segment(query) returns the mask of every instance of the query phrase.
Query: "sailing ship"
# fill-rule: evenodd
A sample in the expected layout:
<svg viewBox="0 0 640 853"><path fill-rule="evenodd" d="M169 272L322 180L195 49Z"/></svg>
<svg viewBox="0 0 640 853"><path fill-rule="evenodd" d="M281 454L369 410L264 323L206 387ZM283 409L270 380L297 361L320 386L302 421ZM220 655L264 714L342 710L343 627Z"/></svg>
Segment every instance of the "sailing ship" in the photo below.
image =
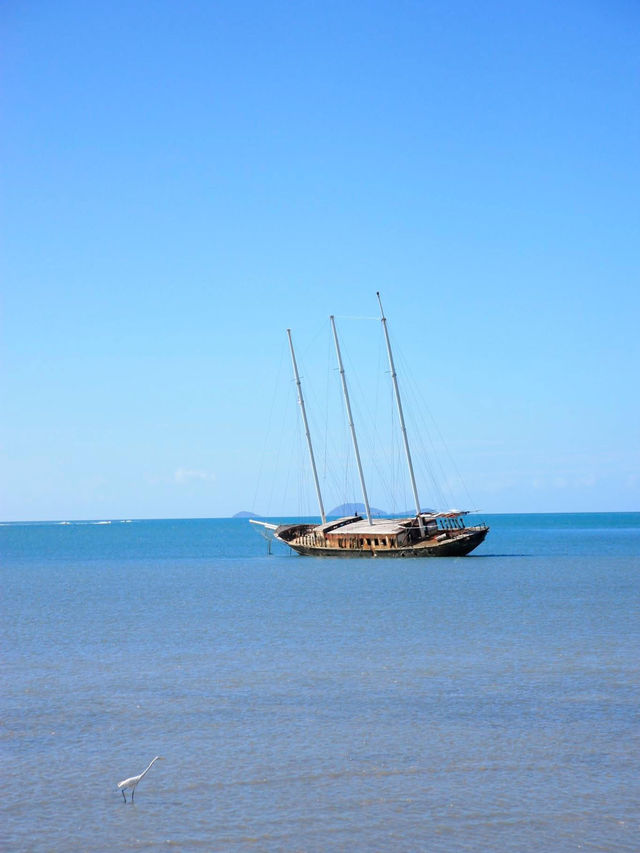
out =
<svg viewBox="0 0 640 853"><path fill-rule="evenodd" d="M421 509L389 335L380 295L377 293L396 405L416 511L415 515L402 518L377 518L372 517L365 483L340 347L334 317L330 318L347 417L360 481L366 518L360 514L328 520L324 509L302 389L291 333L287 331L293 371L321 518L321 524L309 523L277 524L250 518L251 523L265 527L274 538L286 544L294 551L303 556L335 557L447 557L467 555L484 541L489 529L485 523L467 526L464 519L470 512L455 509L439 512L426 512Z"/></svg>

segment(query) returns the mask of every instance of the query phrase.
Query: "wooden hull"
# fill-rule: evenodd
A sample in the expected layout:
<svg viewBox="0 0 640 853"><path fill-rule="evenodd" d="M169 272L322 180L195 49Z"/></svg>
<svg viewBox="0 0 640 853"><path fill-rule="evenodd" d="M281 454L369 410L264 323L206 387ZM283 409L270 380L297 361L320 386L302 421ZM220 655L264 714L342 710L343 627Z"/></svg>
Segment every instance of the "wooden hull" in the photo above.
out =
<svg viewBox="0 0 640 853"><path fill-rule="evenodd" d="M489 528L484 527L467 528L454 536L440 541L433 539L417 542L409 546L379 548L372 546L357 548L343 548L304 544L294 541L281 540L295 551L302 556L360 558L358 557L405 558L450 557L465 556L481 544L487 535Z"/></svg>

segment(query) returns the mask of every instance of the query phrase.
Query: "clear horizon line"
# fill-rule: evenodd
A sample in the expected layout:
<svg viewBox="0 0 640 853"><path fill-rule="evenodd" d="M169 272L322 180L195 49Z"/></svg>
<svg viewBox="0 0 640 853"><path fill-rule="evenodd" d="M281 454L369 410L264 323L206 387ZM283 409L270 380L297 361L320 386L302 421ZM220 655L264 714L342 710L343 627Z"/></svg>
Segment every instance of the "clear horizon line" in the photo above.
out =
<svg viewBox="0 0 640 853"><path fill-rule="evenodd" d="M247 516L237 518L237 514L220 516L175 516L113 517L53 518L24 519L0 519L0 525L21 524L37 524L90 523L111 522L122 523L140 521L177 521L200 520L243 520L250 515L260 518L316 518L320 515L302 515L298 513L287 514L283 512L275 515L266 515L256 512L247 514ZM523 512L515 511L504 512L486 511L474 511L474 514L493 516L522 515L571 515L640 514L640 509L626 510L542 511L527 511Z"/></svg>

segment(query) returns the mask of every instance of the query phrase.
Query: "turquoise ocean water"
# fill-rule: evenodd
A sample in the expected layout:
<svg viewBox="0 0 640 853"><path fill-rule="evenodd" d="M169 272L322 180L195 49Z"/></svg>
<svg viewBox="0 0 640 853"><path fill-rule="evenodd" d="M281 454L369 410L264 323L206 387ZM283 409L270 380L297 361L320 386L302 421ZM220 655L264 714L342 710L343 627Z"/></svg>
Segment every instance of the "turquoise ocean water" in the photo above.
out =
<svg viewBox="0 0 640 853"><path fill-rule="evenodd" d="M280 545L268 556L265 542L245 519L1 525L2 587L0 638L2 650L0 848L12 851L127 851L131 850L290 851L635 851L640 849L640 514L493 516L487 542L467 558L421 560L319 560L288 555ZM133 805L124 803L115 783L141 771L157 753L164 756L141 782Z"/></svg>

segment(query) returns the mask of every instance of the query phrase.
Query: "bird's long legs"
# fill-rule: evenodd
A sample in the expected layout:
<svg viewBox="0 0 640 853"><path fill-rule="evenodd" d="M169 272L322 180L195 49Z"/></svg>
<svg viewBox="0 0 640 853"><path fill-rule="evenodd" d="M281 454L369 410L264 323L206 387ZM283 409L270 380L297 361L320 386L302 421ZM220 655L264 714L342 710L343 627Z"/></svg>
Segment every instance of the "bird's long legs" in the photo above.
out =
<svg viewBox="0 0 640 853"><path fill-rule="evenodd" d="M125 803L127 802L126 799L125 793L123 789L122 792L123 798Z"/></svg>

